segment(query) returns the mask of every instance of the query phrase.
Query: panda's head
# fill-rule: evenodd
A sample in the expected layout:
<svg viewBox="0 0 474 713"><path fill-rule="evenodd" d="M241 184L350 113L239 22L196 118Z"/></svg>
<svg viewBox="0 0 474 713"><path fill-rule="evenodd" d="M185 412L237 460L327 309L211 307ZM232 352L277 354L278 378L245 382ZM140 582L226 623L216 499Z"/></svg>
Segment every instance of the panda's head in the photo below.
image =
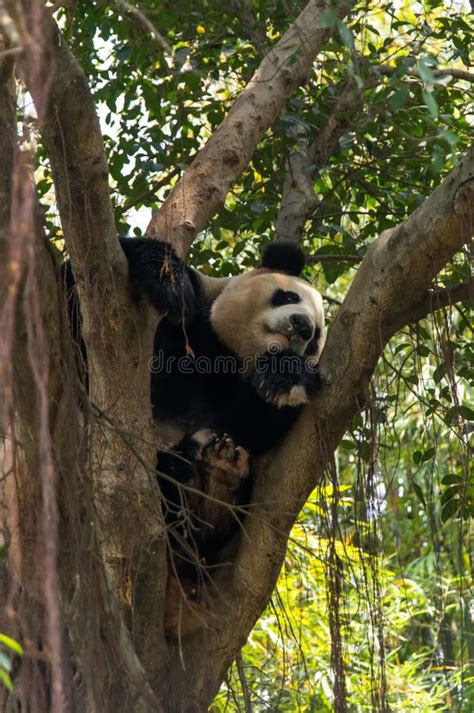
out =
<svg viewBox="0 0 474 713"><path fill-rule="evenodd" d="M214 302L211 311L211 322L214 330L223 344L251 367L252 362L260 355L280 349L289 350L301 356L308 356L317 361L324 345L325 337L324 315L321 295L317 290L298 276L303 269L305 258L301 250L292 243L279 241L270 245L265 252L260 267L250 272L231 279Z"/></svg>

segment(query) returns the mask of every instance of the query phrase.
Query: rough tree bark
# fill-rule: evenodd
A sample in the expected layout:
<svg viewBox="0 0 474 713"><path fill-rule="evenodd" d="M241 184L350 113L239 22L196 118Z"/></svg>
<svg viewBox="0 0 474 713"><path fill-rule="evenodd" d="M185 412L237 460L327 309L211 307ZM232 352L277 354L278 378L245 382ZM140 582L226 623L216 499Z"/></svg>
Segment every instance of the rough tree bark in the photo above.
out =
<svg viewBox="0 0 474 713"><path fill-rule="evenodd" d="M2 426L7 432L6 460L2 460L2 533L9 544L9 577L2 577L0 627L25 642L25 657L15 684L22 710L46 711L49 699L55 710L120 710L160 710L130 640L130 635L116 596L107 583L96 533L92 526L94 518L84 435L84 420L77 409L78 395L75 383L76 366L65 335L57 269L38 222L29 155L16 150L15 91L11 66L0 65L3 81L0 90L0 120L3 155L0 201L0 286L2 349L0 365L2 393ZM51 667L46 674L35 642L42 641ZM58 523L58 503L63 517ZM13 379L7 370L14 365ZM44 411L45 392L49 400ZM102 669L98 677L93 668ZM59 598L63 613L58 612Z"/></svg>
<svg viewBox="0 0 474 713"><path fill-rule="evenodd" d="M340 437L366 398L366 386L388 338L425 308L430 282L473 231L474 155L472 150L423 205L395 230L380 236L365 256L333 327L321 361L326 386L279 449L257 463L254 502L232 571L216 582L219 593L212 600L213 626L179 645L164 638L163 619L166 560L158 487L154 476L155 454L149 404L148 360L158 316L134 304L128 292L126 266L115 231L107 185L107 166L92 100L83 75L53 22L37 1L24 2L26 17L21 72L35 101L52 170L64 234L80 291L90 368L92 407L85 424L70 387L70 358L63 354L64 342L53 263L36 240L37 268L47 275L39 299L43 309L41 321L48 334L48 395L56 410L49 427L53 443L53 465L61 479L60 504L63 517L58 523L61 542L58 575L63 617L61 630L63 662L52 667L53 682L61 688L57 700L76 711L204 711L213 699L226 672L269 599L281 567L291 526L311 490L322 478ZM311 1L293 26L269 54L225 120L175 188L150 226L151 233L171 241L184 256L195 235L224 203L227 192L250 159L255 146L295 88L305 78L330 31L320 27L321 14L329 3ZM25 358L18 361L16 408L23 421L31 420L35 435L37 415L22 397L32 367L27 335L23 335ZM39 479L41 467L29 462L29 478ZM353 3L338 3L338 17L343 17ZM25 579L21 585L35 593L35 582ZM54 664L54 656L47 650L47 659ZM119 606L112 589L120 594Z"/></svg>

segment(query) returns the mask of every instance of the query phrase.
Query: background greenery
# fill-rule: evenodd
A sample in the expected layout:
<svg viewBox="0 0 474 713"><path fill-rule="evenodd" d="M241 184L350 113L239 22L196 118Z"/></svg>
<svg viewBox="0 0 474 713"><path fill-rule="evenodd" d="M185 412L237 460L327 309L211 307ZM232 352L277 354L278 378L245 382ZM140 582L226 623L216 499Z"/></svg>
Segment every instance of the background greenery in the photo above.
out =
<svg viewBox="0 0 474 713"><path fill-rule="evenodd" d="M370 387L370 407L358 416L341 444L326 486L315 491L293 532L287 558L273 602L259 622L214 705L214 711L249 709L248 692L255 711L331 711L332 705L331 645L341 645L346 669L347 703L349 711L474 711L474 610L471 525L474 512L474 480L469 442L474 412L469 402L473 356L471 317L467 304L441 311L393 337ZM383 230L401 222L424 200L465 151L473 124L471 83L437 72L441 68L468 69L471 27L466 4L440 2L374 2L361 3L348 25L339 23L337 35L320 57L309 83L298 90L259 146L250 165L227 198L226 206L194 244L190 262L213 275L234 274L255 264L262 246L271 240L281 198L287 155L299 138L316 139L348 78L356 82L364 96L335 152L320 170L314 188L319 203L306 225L304 246L310 254L323 257L307 268L307 277L325 295L329 320L348 289L366 247ZM119 233L141 235L151 215L225 115L263 57L302 9L304 2L230 0L224 7L219 0L141 1L138 15L125 3L78 0L57 13L67 39L88 76L103 127ZM37 179L50 233L59 250L62 244L49 168L39 145ZM440 277L440 284L459 283L468 277L469 255L459 255ZM26 94L20 118L24 140L40 140ZM154 35L145 27L144 16L157 28ZM328 26L337 22L329 11L324 19Z"/></svg>

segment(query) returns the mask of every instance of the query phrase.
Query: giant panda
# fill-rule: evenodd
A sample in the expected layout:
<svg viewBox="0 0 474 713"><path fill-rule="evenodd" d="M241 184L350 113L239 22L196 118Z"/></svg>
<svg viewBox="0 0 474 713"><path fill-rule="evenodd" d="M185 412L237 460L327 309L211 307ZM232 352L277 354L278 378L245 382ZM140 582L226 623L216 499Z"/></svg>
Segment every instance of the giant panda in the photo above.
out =
<svg viewBox="0 0 474 713"><path fill-rule="evenodd" d="M153 358L150 363L152 408L159 447L157 471L163 498L163 510L169 533L170 573L167 602L167 631L186 633L202 621L203 592L222 562L227 562L244 520L245 507L251 500L253 460L279 443L292 427L305 404L319 386L318 362L326 338L321 294L300 276L305 262L304 253L293 243L277 241L266 248L260 266L242 275L214 282L184 264L169 244L147 237L120 239L128 260L131 291L137 300L148 300L163 316L156 331ZM78 339L78 313L71 267L66 265L66 280L75 313L72 325Z"/></svg>

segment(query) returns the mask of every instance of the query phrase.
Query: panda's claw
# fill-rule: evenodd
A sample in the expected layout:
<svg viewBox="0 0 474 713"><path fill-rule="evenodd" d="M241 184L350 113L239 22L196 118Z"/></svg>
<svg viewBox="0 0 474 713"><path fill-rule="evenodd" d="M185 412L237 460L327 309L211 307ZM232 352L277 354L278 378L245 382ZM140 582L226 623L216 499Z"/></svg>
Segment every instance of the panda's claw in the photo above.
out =
<svg viewBox="0 0 474 713"><path fill-rule="evenodd" d="M237 445L232 437L227 434L218 435L203 448L200 454L200 461L203 467L209 472L220 472L228 476L234 476L240 479L247 477L249 470L249 455L245 449Z"/></svg>

